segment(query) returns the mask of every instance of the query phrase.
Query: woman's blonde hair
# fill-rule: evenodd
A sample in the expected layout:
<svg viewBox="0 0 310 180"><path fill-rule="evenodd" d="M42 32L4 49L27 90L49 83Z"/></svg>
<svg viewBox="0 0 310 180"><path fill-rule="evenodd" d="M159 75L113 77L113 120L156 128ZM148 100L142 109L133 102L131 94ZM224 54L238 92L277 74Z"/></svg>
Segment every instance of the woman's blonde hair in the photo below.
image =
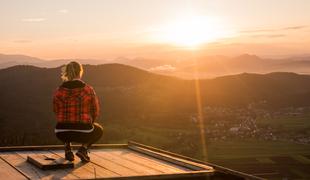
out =
<svg viewBox="0 0 310 180"><path fill-rule="evenodd" d="M83 74L83 69L82 65L79 62L73 61L69 63L63 67L62 68L62 75L61 77L63 81L70 81L76 78L81 78Z"/></svg>

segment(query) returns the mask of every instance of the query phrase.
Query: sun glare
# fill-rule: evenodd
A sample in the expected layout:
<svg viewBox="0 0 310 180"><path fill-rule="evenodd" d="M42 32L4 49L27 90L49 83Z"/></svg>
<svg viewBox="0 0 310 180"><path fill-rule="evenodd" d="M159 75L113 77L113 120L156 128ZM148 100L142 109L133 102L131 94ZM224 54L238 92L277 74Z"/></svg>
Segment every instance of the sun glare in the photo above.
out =
<svg viewBox="0 0 310 180"><path fill-rule="evenodd" d="M224 23L217 18L204 16L189 16L191 17L181 18L174 22L164 25L156 30L156 40L165 43L173 44L173 45L186 47L191 48L195 48L202 44L210 43L219 39L231 36L233 32L228 32L226 27Z"/></svg>

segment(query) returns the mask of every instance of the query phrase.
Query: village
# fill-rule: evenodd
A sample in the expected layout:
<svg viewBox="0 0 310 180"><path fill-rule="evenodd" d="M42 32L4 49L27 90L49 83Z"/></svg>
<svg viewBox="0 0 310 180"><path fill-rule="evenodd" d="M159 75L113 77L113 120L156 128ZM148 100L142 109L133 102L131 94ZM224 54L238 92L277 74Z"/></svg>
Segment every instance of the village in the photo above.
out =
<svg viewBox="0 0 310 180"><path fill-rule="evenodd" d="M208 106L203 108L203 115L205 130L205 135L207 139L214 141L226 140L230 138L244 139L247 138L253 138L264 141L280 141L291 142L299 144L310 144L310 130L309 121L307 118L309 115L310 107L291 107L274 110L268 110L258 107L267 102L261 101L263 102L249 104L247 108L208 107ZM197 114L190 116L191 124L198 124L199 119ZM297 122L293 122L301 119L308 122L295 128ZM279 123L271 123L274 121ZM281 122L283 118L283 124Z"/></svg>

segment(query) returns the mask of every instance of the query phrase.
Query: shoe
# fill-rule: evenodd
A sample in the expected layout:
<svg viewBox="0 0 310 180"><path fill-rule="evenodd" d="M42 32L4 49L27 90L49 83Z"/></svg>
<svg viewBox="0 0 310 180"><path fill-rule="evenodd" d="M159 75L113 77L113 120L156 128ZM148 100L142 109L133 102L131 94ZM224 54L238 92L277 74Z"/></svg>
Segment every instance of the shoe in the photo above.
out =
<svg viewBox="0 0 310 180"><path fill-rule="evenodd" d="M81 160L83 162L89 162L90 161L90 157L88 155L88 150L84 147L83 146L79 148L76 154Z"/></svg>
<svg viewBox="0 0 310 180"><path fill-rule="evenodd" d="M65 159L69 161L74 161L74 155L71 148L71 143L69 142L67 142L64 144L65 148Z"/></svg>
<svg viewBox="0 0 310 180"><path fill-rule="evenodd" d="M74 155L72 151L65 151L65 159L69 161L74 161Z"/></svg>

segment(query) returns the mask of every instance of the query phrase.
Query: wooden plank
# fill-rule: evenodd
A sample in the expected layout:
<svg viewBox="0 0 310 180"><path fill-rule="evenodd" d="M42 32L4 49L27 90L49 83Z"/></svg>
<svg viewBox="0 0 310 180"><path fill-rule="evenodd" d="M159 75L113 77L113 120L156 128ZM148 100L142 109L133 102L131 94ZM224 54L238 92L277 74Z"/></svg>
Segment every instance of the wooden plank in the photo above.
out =
<svg viewBox="0 0 310 180"><path fill-rule="evenodd" d="M1 153L1 158L5 160L7 162L12 166L19 170L21 172L26 175L31 179L41 179L47 176L48 176L48 174L42 170L36 168L27 163L25 159L16 153L15 152L12 152L8 153Z"/></svg>
<svg viewBox="0 0 310 180"><path fill-rule="evenodd" d="M140 147L133 146L129 146L129 148L135 151L146 154L151 156L162 160L167 161L174 164L188 168L192 170L207 170L211 172L213 172L214 171L212 167L201 164L200 164L183 159L171 156L171 155L166 154L158 152L157 152L147 149Z"/></svg>
<svg viewBox="0 0 310 180"><path fill-rule="evenodd" d="M163 173L177 173L181 172L188 171L188 169L181 167L175 165L165 161L160 160L144 154L138 153L134 151L128 150L126 150L122 152L115 151L117 152L111 152L114 154L128 160L133 161L136 163L155 169Z"/></svg>
<svg viewBox="0 0 310 180"><path fill-rule="evenodd" d="M0 147L0 152L18 151L31 151L44 150L48 151L49 150L63 150L64 148L64 146L62 145L45 145L43 146L16 146ZM91 148L92 149L97 149L114 148L127 148L128 145L126 144L93 144ZM74 149L77 149L81 146L79 145L72 145L73 150Z"/></svg>
<svg viewBox="0 0 310 180"><path fill-rule="evenodd" d="M94 171L90 171L90 170L83 167L81 163L74 162L75 165L73 170L72 168L70 171L70 173L79 178L85 179L94 178L95 174L94 176ZM64 151L49 151L52 153L56 156L62 157L64 157L59 154L60 153L64 153Z"/></svg>
<svg viewBox="0 0 310 180"><path fill-rule="evenodd" d="M59 169L73 168L74 166L75 165L71 162L60 157L56 158L52 158L44 155L28 155L27 160L27 162L31 163L39 168L44 170Z"/></svg>
<svg viewBox="0 0 310 180"><path fill-rule="evenodd" d="M166 179L164 180L171 179L179 179L194 180L198 178L200 179L202 178L206 180L208 180L211 178L208 176L206 176L206 172L204 171L190 171L188 172L184 172L180 174L166 174L148 175L141 175L133 176L121 177L103 178L98 178L98 180L161 180Z"/></svg>
<svg viewBox="0 0 310 180"><path fill-rule="evenodd" d="M14 168L8 164L2 159L0 157L0 179L10 179L19 180L23 180L30 179L26 176L25 176L18 171Z"/></svg>
<svg viewBox="0 0 310 180"><path fill-rule="evenodd" d="M52 174L54 174L54 179L79 179L79 177L73 174L72 175L72 170L70 169L60 169L62 170L57 170L57 173L54 172L56 171L51 171ZM33 151L38 155L43 155L57 159L58 158L60 158L60 156L56 155L53 153L49 151Z"/></svg>
<svg viewBox="0 0 310 180"><path fill-rule="evenodd" d="M80 178L84 179L91 178L89 179L95 178L97 178L116 177L120 175L116 173L107 169L104 167L99 165L92 162L86 163L81 162L79 158L77 157L75 157L75 161L74 162L75 166L74 169L72 169L71 173L78 176ZM53 152L55 154L64 158L64 151L50 151Z"/></svg>
<svg viewBox="0 0 310 180"><path fill-rule="evenodd" d="M91 162L104 167L105 168L111 171L113 171L120 175L121 176L133 176L140 175L140 173L129 168L121 164L119 164L115 162L101 157L91 151L90 155L91 161ZM103 151L105 150L100 150Z"/></svg>
<svg viewBox="0 0 310 180"><path fill-rule="evenodd" d="M142 165L137 163L134 161L130 161L118 155L111 153L115 151L114 150L106 151L96 150L92 150L92 154L98 155L99 156L104 159L114 162L119 165L121 165L127 167L127 168L140 174L141 175L145 175L158 174L162 173L162 172L152 168L150 168L147 166Z"/></svg>
<svg viewBox="0 0 310 180"><path fill-rule="evenodd" d="M162 173L177 173L187 171L189 171L189 169L182 167L177 166L168 162L153 158L154 157L149 156L129 150L125 149L123 150L116 150L109 152L112 154L120 157L129 161L132 161L143 166L151 168L156 170Z"/></svg>
<svg viewBox="0 0 310 180"><path fill-rule="evenodd" d="M47 175L43 178L48 179L78 179L79 177L72 174L71 171L67 171L66 169L58 169L57 171L47 170L42 171ZM29 155L33 155L31 156L38 155L42 155L54 158L56 159L61 157L56 155L48 151L17 151L17 154L24 158L26 160ZM40 170L28 163L30 165L28 166L32 166L36 171Z"/></svg>
<svg viewBox="0 0 310 180"><path fill-rule="evenodd" d="M188 157L180 155L166 151L149 146L145 145L130 141L128 146L129 146L128 148L133 150L142 152L142 154L145 150L148 154L152 153L165 156L169 158L163 158L168 160L170 158L173 160L170 162L174 163L174 162L181 165L184 164L187 168L195 170L202 170L206 169L209 170L213 170L213 167L200 162Z"/></svg>

